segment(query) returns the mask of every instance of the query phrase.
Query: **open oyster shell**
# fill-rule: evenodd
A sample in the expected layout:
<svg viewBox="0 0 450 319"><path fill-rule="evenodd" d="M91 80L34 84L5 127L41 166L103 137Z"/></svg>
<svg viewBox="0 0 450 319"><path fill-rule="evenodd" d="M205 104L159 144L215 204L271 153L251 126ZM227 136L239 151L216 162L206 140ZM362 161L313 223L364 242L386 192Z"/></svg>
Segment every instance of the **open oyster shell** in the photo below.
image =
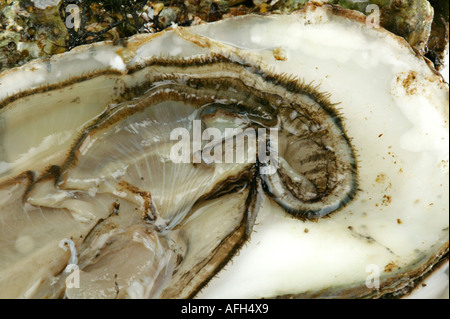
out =
<svg viewBox="0 0 450 319"><path fill-rule="evenodd" d="M377 297L389 293L403 294L412 281L430 270L448 250L448 87L423 58L415 54L407 42L382 29L372 28L363 15L326 5L308 4L304 10L288 15L238 17L211 24L170 30L152 35L134 36L122 45L98 43L4 72L0 77L0 289L1 297L138 298L233 297ZM173 160L173 151L185 148L172 138L173 131L193 136L199 127L203 133L212 127L220 133L210 143L186 147L193 152L181 164ZM222 156L215 161L205 155L230 141L227 128L241 129L247 136L242 159L237 161L238 145L231 144L237 159L227 162Z"/></svg>

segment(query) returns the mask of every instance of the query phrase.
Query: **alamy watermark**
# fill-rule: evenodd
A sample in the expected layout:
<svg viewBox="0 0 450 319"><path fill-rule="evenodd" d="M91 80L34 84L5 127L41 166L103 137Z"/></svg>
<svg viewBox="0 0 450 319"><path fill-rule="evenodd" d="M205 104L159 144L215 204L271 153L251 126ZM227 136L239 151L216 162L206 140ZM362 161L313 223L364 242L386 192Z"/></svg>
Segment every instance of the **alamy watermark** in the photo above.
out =
<svg viewBox="0 0 450 319"><path fill-rule="evenodd" d="M67 14L65 21L65 24L68 29L72 29L73 27L76 31L77 30L79 29L81 24L80 13L80 9L78 5L74 4L70 4L64 9Z"/></svg>
<svg viewBox="0 0 450 319"><path fill-rule="evenodd" d="M75 28L75 31L79 29L81 23L80 12L80 7L75 4L70 4L64 9L67 14L65 21L65 26L69 29ZM365 13L367 14L366 21L366 26L374 28L380 28L380 7L376 4L368 4L365 9ZM143 12L142 16L146 22L153 18L153 10L152 8L147 12Z"/></svg>
<svg viewBox="0 0 450 319"><path fill-rule="evenodd" d="M374 4L368 4L365 10L365 13L369 15L366 18L366 25L369 27L376 28L376 29L380 28L380 9L378 5Z"/></svg>
<svg viewBox="0 0 450 319"><path fill-rule="evenodd" d="M366 278L366 287L370 289L379 289L380 287L380 268L378 265L374 264L369 264L366 268L366 273L368 273L368 275Z"/></svg>
<svg viewBox="0 0 450 319"><path fill-rule="evenodd" d="M218 163L254 163L258 162L260 167L260 174L266 175L270 175L276 172L278 165L278 128L255 128L249 127L245 129L239 128L225 128L221 131L219 128L211 127L202 130L201 124L201 120L193 120L192 133L187 128L181 127L172 130L170 136L170 140L177 141L171 148L170 153L170 158L173 163L192 163L197 164L202 163L207 164Z"/></svg>
<svg viewBox="0 0 450 319"><path fill-rule="evenodd" d="M76 250L75 245L72 240L68 239L64 239L59 242L59 247L66 251L70 249L71 256L69 260L68 264L63 272L70 274L66 278L65 282L66 288L80 288L80 270L77 264L78 263L77 254Z"/></svg>

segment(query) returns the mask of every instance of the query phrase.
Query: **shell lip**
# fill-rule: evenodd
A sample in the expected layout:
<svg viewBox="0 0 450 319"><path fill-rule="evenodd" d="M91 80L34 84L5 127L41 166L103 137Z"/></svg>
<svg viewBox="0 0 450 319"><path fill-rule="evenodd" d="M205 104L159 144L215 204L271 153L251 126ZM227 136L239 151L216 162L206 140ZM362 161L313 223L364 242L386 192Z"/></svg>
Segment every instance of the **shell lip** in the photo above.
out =
<svg viewBox="0 0 450 319"><path fill-rule="evenodd" d="M450 258L449 257L449 246L448 248L449 243L447 241L447 247L442 254L439 260L432 266L430 266L430 270L426 271L426 272L417 278L413 280L414 283L410 290L409 290L404 294L399 297L401 298L407 297L412 293L419 287L428 279L440 270L444 268L444 267L448 267Z"/></svg>

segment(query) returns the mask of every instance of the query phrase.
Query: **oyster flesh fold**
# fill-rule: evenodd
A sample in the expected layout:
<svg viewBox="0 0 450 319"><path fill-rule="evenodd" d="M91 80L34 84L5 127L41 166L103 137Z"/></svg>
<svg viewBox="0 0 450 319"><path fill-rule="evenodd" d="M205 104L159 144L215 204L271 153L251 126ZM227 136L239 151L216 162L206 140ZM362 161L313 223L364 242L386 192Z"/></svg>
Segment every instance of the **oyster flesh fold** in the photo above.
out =
<svg viewBox="0 0 450 319"><path fill-rule="evenodd" d="M401 296L445 258L449 248L448 85L403 39L365 22L364 15L329 5L307 4L304 9L290 15L244 16L187 28L175 27L157 34L137 35L118 45L108 42L79 47L48 59L35 61L0 74L0 298L167 298L360 297Z"/></svg>

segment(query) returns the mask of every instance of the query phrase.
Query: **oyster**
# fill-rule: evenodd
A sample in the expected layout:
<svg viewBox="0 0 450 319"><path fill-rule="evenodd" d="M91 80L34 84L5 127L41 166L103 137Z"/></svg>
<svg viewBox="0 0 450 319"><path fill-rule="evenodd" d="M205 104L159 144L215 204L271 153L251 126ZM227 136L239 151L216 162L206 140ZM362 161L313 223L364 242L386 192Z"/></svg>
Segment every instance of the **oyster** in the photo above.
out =
<svg viewBox="0 0 450 319"><path fill-rule="evenodd" d="M70 52L4 72L0 79L0 297L139 298L235 297L378 297L388 293L399 293L441 261L448 249L448 86L404 40L384 30L367 26L363 15L327 5L307 4L304 10L288 15L234 17L220 22L131 37L121 45L105 42L76 48Z"/></svg>

